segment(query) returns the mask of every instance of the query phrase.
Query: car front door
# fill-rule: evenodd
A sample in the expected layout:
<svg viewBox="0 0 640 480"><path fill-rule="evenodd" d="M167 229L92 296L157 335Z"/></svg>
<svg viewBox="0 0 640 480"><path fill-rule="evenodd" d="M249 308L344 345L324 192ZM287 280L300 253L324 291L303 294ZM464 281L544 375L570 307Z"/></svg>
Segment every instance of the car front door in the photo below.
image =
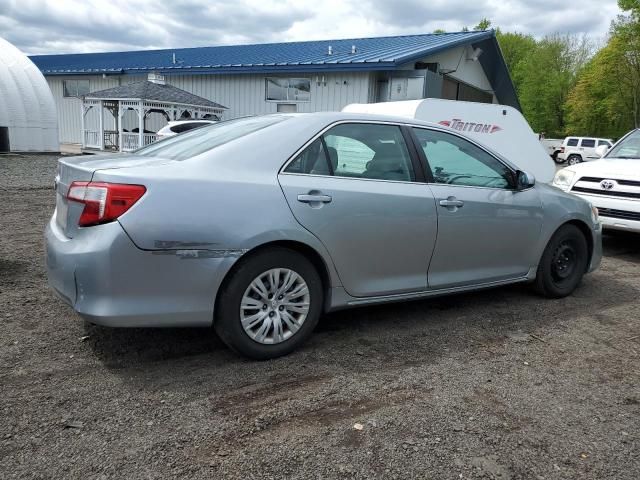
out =
<svg viewBox="0 0 640 480"><path fill-rule="evenodd" d="M515 189L515 172L492 155L474 144L459 136L432 129L414 128L415 137L424 154L432 175L430 186L435 198L438 217L438 235L428 274L429 288L437 289L497 282L524 277L538 261L535 254L542 226L542 207L537 190L533 188L521 191Z"/></svg>
<svg viewBox="0 0 640 480"><path fill-rule="evenodd" d="M417 164L416 155L411 155L412 143L398 125L371 123L342 123L333 126L303 149L283 170L279 176L279 181L294 216L300 224L315 235L327 247L345 289L351 296L362 297L394 294L426 290L428 264L435 244L437 229L437 214L433 196Z"/></svg>

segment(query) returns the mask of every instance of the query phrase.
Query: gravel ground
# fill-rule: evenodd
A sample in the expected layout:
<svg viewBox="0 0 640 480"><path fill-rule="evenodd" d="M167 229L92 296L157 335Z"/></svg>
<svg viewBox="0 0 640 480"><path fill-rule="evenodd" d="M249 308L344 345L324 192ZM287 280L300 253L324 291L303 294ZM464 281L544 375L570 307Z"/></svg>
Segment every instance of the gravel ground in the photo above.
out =
<svg viewBox="0 0 640 480"><path fill-rule="evenodd" d="M247 362L231 353L207 330L112 330L86 324L52 294L46 286L42 232L54 205L52 183L56 159L45 156L0 156L0 394L0 478L134 478L157 479L252 478L599 479L640 479L640 248L637 236L606 237L603 268L587 277L572 297L557 301L542 300L523 285L433 300L346 311L324 317L310 342L289 357L262 363Z"/></svg>

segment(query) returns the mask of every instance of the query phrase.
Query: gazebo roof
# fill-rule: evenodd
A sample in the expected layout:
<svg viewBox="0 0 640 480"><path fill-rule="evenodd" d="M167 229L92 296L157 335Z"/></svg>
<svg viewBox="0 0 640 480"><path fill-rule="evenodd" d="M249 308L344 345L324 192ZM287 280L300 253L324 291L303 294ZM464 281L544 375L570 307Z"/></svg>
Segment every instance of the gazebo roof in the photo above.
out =
<svg viewBox="0 0 640 480"><path fill-rule="evenodd" d="M85 99L106 100L139 100L154 101L179 105L198 106L226 110L226 107L202 97L193 94L186 91L170 85L156 83L146 80L144 80L90 93L84 96Z"/></svg>

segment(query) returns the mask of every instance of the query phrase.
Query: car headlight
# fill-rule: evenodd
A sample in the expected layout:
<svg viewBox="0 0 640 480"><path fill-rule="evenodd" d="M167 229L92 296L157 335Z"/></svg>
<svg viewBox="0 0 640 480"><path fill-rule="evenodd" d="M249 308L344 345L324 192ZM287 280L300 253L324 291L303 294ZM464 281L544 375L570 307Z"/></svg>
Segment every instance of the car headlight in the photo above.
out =
<svg viewBox="0 0 640 480"><path fill-rule="evenodd" d="M599 222L599 213L597 207L590 205L591 209L591 215L594 225L597 225Z"/></svg>
<svg viewBox="0 0 640 480"><path fill-rule="evenodd" d="M566 169L562 169L557 172L555 176L553 181L553 185L563 190L568 190L576 174L576 173L570 170Z"/></svg>

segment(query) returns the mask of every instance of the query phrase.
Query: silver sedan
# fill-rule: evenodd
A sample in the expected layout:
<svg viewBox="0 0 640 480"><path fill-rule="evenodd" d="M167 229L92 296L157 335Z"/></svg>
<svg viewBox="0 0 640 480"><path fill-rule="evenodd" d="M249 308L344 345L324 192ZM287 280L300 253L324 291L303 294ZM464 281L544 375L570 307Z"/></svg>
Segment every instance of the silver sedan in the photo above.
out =
<svg viewBox="0 0 640 480"><path fill-rule="evenodd" d="M57 206L46 232L48 276L52 288L88 322L115 327L142 327L211 326L231 348L251 358L266 359L289 353L310 335L323 312L362 305L423 298L528 281L545 297L563 297L573 292L584 274L598 267L601 257L601 229L596 212L586 201L535 180L502 157L454 131L418 121L381 116L337 113L260 116L224 122L185 133L122 156L61 158L56 179Z"/></svg>

